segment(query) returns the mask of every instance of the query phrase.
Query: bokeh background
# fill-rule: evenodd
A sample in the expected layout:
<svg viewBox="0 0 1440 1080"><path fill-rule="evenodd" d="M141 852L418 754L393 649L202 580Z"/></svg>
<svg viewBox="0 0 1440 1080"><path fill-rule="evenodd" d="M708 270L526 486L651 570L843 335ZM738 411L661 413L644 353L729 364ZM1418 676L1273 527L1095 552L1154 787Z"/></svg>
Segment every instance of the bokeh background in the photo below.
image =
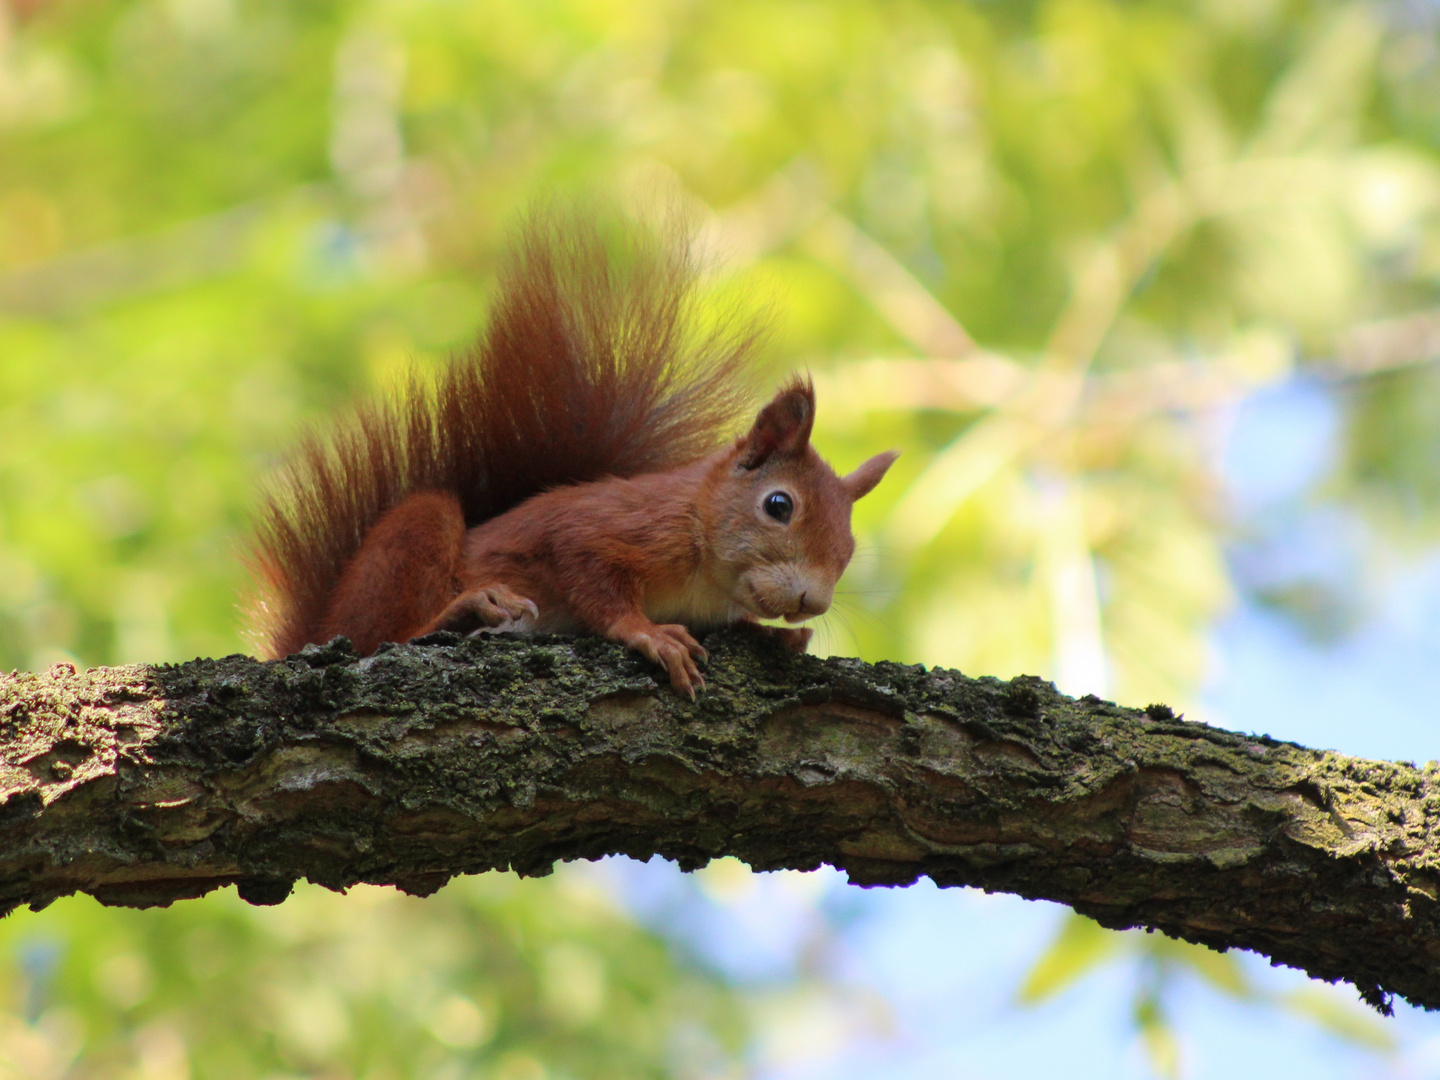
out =
<svg viewBox="0 0 1440 1080"><path fill-rule="evenodd" d="M829 652L1055 679L1061 688L1374 757L1438 757L1440 559L1440 5L1433 0L795 0L0 0L0 668L174 660L239 651L240 550L256 488L303 426L443 360L482 327L496 254L517 215L537 198L602 193L638 215L683 202L716 260L715 295L769 298L768 379L807 366L820 388L817 444L842 469L893 445L905 456L857 515L862 549L819 642ZM757 875L729 860L694 875L615 859L524 882L501 874L455 882L426 902L364 887L344 897L305 887L279 909L254 909L225 894L155 912L112 911L80 897L0 922L0 1078L188 1078L995 1077L1440 1077L1440 1021L1402 1006L1384 1021L1339 989L1239 956L1104 930L1051 906L960 891L852 889L834 873Z"/></svg>

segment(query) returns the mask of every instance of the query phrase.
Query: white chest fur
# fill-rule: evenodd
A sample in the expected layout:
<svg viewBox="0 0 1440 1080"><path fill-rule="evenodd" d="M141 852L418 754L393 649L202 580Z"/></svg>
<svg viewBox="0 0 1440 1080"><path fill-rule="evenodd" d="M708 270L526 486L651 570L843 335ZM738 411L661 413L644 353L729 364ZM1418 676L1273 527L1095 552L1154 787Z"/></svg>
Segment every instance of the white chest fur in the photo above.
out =
<svg viewBox="0 0 1440 1080"><path fill-rule="evenodd" d="M647 617L659 624L680 623L694 632L702 632L731 624L742 617L744 611L732 602L728 591L711 581L697 578L686 583L683 588L659 591L645 598L644 611Z"/></svg>

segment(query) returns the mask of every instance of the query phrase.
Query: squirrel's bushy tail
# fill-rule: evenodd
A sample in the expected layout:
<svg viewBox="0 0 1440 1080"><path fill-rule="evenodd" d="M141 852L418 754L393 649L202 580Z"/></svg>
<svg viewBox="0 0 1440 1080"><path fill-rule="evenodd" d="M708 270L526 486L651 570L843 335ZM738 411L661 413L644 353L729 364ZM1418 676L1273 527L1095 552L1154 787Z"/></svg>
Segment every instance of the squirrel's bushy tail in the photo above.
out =
<svg viewBox="0 0 1440 1080"><path fill-rule="evenodd" d="M521 230L504 264L488 327L470 352L453 360L432 386L416 378L400 399L360 406L329 435L310 435L262 498L251 556L259 593L249 612L254 646L272 658L291 654L319 634L336 582L378 518L409 494L430 489L457 494L468 526L483 522L556 485L672 469L712 453L734 429L749 398L743 373L757 339L756 323L731 316L702 320L695 298L696 262L681 230L618 233L582 214L551 212L534 216Z"/></svg>

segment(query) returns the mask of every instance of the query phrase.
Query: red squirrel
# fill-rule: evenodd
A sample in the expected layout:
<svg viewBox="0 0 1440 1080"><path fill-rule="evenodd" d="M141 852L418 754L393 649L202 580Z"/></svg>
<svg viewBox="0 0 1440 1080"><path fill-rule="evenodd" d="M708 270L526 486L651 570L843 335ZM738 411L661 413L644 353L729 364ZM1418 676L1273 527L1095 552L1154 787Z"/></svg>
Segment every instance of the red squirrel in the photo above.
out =
<svg viewBox="0 0 1440 1080"><path fill-rule="evenodd" d="M433 385L414 384L396 401L363 406L327 437L310 437L263 500L252 560L261 586L251 619L263 652L275 659L344 634L362 655L439 630L593 633L624 643L665 668L676 691L691 698L705 685L698 664L707 654L695 636L725 625L748 624L803 652L811 629L761 625L759 619L803 620L826 611L854 549L850 507L879 483L896 454L879 454L841 478L809 446L816 401L810 381L793 376L738 437L732 436L744 396L739 381L757 338L752 326L729 319L703 325L694 308L695 262L687 245L660 233L629 236L622 259L608 234L592 222L553 215L532 219L507 257L489 327L471 352L451 362Z"/></svg>

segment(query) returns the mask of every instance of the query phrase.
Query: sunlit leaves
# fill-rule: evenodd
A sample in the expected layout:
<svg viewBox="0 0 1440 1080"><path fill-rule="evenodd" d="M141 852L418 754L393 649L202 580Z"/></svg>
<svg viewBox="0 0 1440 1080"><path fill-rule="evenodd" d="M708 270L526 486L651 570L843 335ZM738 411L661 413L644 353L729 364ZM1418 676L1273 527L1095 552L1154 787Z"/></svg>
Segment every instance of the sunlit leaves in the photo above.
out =
<svg viewBox="0 0 1440 1080"><path fill-rule="evenodd" d="M1349 449L1324 491L1368 510L1384 538L1434 535L1439 420L1428 362L1440 355L1440 55L1428 6L1331 2L1042 0L1028 4L785 0L495 3L353 0L321 5L259 0L0 1L0 665L176 659L237 649L238 548L253 487L303 425L462 346L482 319L494 255L517 210L540 194L602 190L643 211L679 196L692 201L709 249L728 260L722 293L774 297L773 371L808 365L821 387L816 443L843 469L892 446L905 451L886 483L856 507L860 552L822 639L831 649L1005 676L1027 671L1128 701L1168 701L1193 715L1208 629L1231 595L1215 444L1227 408L1302 371L1344 384ZM488 1004L461 987L403 1030L453 1054L501 1044ZM538 980L572 987L543 998L580 1027L613 985L581 945L527 957ZM342 990L298 987L281 1012L307 1016L321 1058L360 1030ZM63 1068L79 1043L63 1015L42 1039L0 1038L35 1076ZM166 982L148 943L129 960L98 959L118 1003ZM123 1051L163 1073L184 1023L156 1014ZM1160 979L1134 1012L1161 1070L1175 1067ZM1096 935L1090 949L1057 945L1046 983L1130 953ZM1183 967L1242 998L1202 954L1148 952L1153 971ZM534 1077L535 1052L517 1043L497 1074Z"/></svg>

